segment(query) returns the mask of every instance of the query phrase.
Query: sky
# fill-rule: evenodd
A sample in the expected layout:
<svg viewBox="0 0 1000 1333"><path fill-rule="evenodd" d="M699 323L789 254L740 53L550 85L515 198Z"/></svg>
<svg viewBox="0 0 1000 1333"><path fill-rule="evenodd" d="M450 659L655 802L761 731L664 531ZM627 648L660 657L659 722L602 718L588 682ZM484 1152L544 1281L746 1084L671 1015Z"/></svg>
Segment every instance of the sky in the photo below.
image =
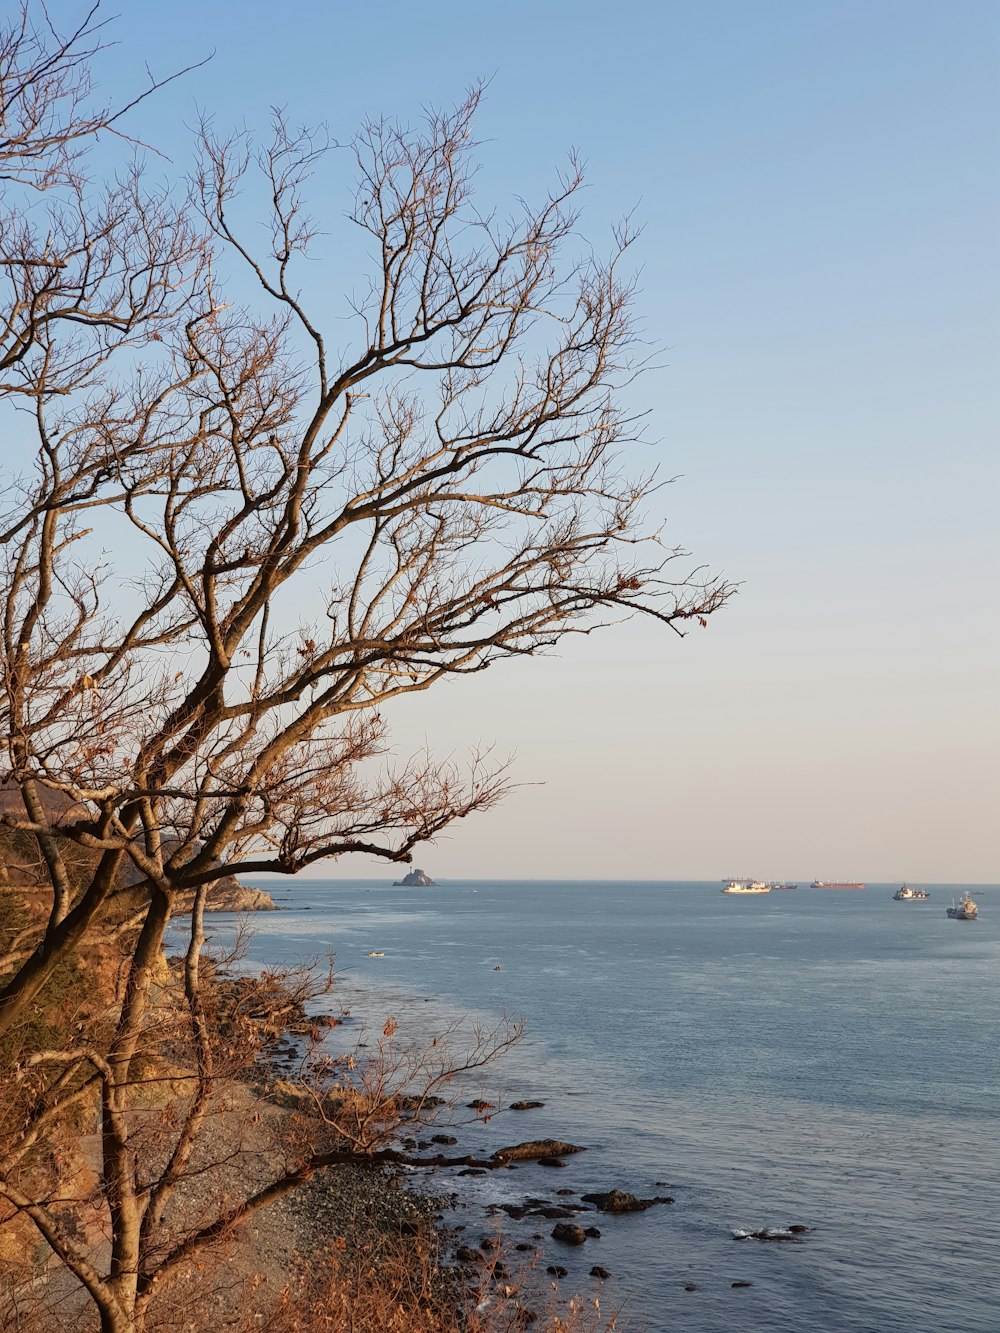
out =
<svg viewBox="0 0 1000 1333"><path fill-rule="evenodd" d="M293 123L325 121L341 141L372 114L416 121L423 106L452 104L475 79L490 81L479 123L482 202L541 196L573 147L588 165L582 234L603 246L614 220L630 209L641 222L639 318L663 354L629 399L648 414L650 442L629 461L677 478L649 510L696 559L741 585L731 605L684 639L637 621L401 702L391 720L400 757L424 746L459 760L481 742L512 758L519 787L499 809L463 822L414 859L436 878L720 878L727 875L996 883L1000 754L998 566L1000 279L1000 7L992 0L755 0L457 3L359 5L176 0L169 6L124 6L99 74L114 93L208 56L212 58L139 110L129 127L185 166L192 122L207 111L218 126L265 127L270 106L285 106ZM337 157L309 195L315 216L342 217L350 174ZM314 275L317 295L339 319L353 260L333 253ZM375 862L343 861L319 874L386 877ZM53 17L68 22L81 8L56 0Z"/></svg>

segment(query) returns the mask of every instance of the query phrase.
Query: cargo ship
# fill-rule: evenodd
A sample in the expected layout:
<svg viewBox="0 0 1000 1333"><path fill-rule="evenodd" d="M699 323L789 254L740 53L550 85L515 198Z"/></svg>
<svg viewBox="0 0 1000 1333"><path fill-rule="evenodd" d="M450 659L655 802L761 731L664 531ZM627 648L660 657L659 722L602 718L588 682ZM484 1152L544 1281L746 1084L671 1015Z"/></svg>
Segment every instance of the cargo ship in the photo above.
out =
<svg viewBox="0 0 1000 1333"><path fill-rule="evenodd" d="M851 889L860 890L865 888L864 883L858 882L838 882L822 881L817 879L813 881L811 887L815 888L830 889Z"/></svg>
<svg viewBox="0 0 1000 1333"><path fill-rule="evenodd" d="M971 898L970 894L966 891L962 899L956 904L954 900L951 907L946 908L946 915L950 918L964 920L977 920L978 906Z"/></svg>

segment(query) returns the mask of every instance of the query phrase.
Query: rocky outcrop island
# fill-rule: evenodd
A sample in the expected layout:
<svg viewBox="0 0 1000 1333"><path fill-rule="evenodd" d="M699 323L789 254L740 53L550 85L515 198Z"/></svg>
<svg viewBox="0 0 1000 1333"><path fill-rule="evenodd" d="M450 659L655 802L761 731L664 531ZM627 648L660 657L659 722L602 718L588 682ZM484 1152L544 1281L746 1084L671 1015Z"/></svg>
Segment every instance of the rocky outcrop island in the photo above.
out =
<svg viewBox="0 0 1000 1333"><path fill-rule="evenodd" d="M401 880L394 882L394 887L432 887L436 886L435 882L421 869L414 869Z"/></svg>
<svg viewBox="0 0 1000 1333"><path fill-rule="evenodd" d="M205 912L233 912L237 913L280 910L270 894L260 889L242 885L232 876L224 876L208 893L205 905ZM192 911L193 895L184 898L179 906L175 908L174 915L183 915Z"/></svg>

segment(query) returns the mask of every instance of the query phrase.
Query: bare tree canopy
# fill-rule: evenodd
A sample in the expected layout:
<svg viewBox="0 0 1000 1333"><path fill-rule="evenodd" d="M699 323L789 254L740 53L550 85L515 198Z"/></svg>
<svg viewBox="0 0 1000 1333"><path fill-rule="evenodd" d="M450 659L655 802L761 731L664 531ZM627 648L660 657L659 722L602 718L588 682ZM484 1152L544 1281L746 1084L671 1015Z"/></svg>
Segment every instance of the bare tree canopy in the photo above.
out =
<svg viewBox="0 0 1000 1333"><path fill-rule="evenodd" d="M473 119L480 91L413 130L374 120L352 142L358 171L351 218L365 237L371 267L355 286L350 341L341 348L311 301L302 261L316 235L304 195L327 150L322 135L292 132L280 115L265 147L202 127L196 171L174 187L154 186L134 159L99 186L82 169L94 137L119 130L121 109L92 107L88 67L103 38L93 9L74 32L60 38L40 7L0 32L0 387L8 445L0 520L1 823L36 862L46 910L10 936L0 972L0 1033L16 1027L54 974L89 938L130 939L120 1010L102 1048L54 1053L55 1073L32 1114L46 1118L81 1088L65 1071L86 1066L102 1103L108 1199L115 1225L113 1269L101 1277L78 1255L67 1261L98 1302L107 1327L132 1327L158 1189L137 1187L128 1152L129 1073L147 1022L151 978L172 909L196 894L185 981L192 1038L203 1075L210 1059L197 968L205 891L225 872L293 872L352 851L406 862L415 846L503 795L505 772L474 756L465 771L422 758L394 769L385 763L387 706L394 699L638 612L676 629L721 607L730 592L642 526L653 479L622 471L617 452L637 433L620 395L642 366L624 260L635 235L623 223L607 258L588 253L574 232L580 171L574 162L545 199L504 219L475 202ZM242 193L260 182L270 207L266 230L242 228ZM205 1075L165 1179L183 1167L208 1092ZM62 1244L40 1205L28 1202L44 1235ZM295 610L308 597L316 612L306 625Z"/></svg>

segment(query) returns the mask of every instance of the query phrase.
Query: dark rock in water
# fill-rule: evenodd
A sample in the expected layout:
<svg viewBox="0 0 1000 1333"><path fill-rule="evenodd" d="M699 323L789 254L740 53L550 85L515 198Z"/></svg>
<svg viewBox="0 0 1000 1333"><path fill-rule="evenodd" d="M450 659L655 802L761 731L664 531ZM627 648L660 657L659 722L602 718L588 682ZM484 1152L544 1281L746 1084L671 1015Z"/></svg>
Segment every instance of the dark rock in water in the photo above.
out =
<svg viewBox="0 0 1000 1333"><path fill-rule="evenodd" d="M548 1265L545 1272L560 1278L567 1275L567 1268L557 1265Z"/></svg>
<svg viewBox="0 0 1000 1333"><path fill-rule="evenodd" d="M583 1151L583 1147L552 1139L543 1139L500 1148L492 1154L492 1158L501 1163L513 1160L528 1160L546 1157L558 1157Z"/></svg>
<svg viewBox="0 0 1000 1333"><path fill-rule="evenodd" d="M583 1245L587 1237L584 1229L573 1223L561 1222L556 1224L551 1234L556 1240L569 1245L576 1246Z"/></svg>
<svg viewBox="0 0 1000 1333"><path fill-rule="evenodd" d="M309 1020L314 1026L332 1028L340 1025L343 1021L341 1018L326 1014L312 1015Z"/></svg>
<svg viewBox="0 0 1000 1333"><path fill-rule="evenodd" d="M572 1217L579 1210L567 1207L553 1206L549 1206L531 1211L536 1215L540 1215L548 1220L553 1220Z"/></svg>
<svg viewBox="0 0 1000 1333"><path fill-rule="evenodd" d="M569 1188L561 1188L556 1191L557 1195L564 1196L571 1195L575 1193L575 1191Z"/></svg>
<svg viewBox="0 0 1000 1333"><path fill-rule="evenodd" d="M591 1276L604 1280L608 1279L611 1275L609 1271L601 1266L596 1265L590 1269L590 1276Z"/></svg>
<svg viewBox="0 0 1000 1333"><path fill-rule="evenodd" d="M800 1224L792 1224L786 1229L795 1234L800 1234L809 1232L813 1229L808 1226Z"/></svg>
<svg viewBox="0 0 1000 1333"><path fill-rule="evenodd" d="M683 1289L688 1292L693 1292L698 1290L697 1286L693 1283L685 1284Z"/></svg>
<svg viewBox="0 0 1000 1333"><path fill-rule="evenodd" d="M595 1227L587 1227L585 1230L585 1234L589 1237L594 1238L601 1238L601 1231Z"/></svg>
<svg viewBox="0 0 1000 1333"><path fill-rule="evenodd" d="M556 1156L545 1156L537 1159L538 1165L550 1168L564 1168L566 1164L562 1159Z"/></svg>
<svg viewBox="0 0 1000 1333"><path fill-rule="evenodd" d="M484 1168L465 1168L456 1173L460 1176L478 1177L487 1175L488 1173Z"/></svg>
<svg viewBox="0 0 1000 1333"><path fill-rule="evenodd" d="M467 1104L467 1109L472 1109L478 1112L482 1111L495 1109L494 1104L481 1099L477 1099Z"/></svg>
<svg viewBox="0 0 1000 1333"><path fill-rule="evenodd" d="M528 1252L532 1251L535 1247L531 1244L526 1242L520 1242L515 1247L515 1251Z"/></svg>
<svg viewBox="0 0 1000 1333"><path fill-rule="evenodd" d="M409 873L400 881L394 882L394 887L431 887L435 886L435 882L420 869L415 869Z"/></svg>
<svg viewBox="0 0 1000 1333"><path fill-rule="evenodd" d="M767 1242L794 1242L798 1239L796 1233L803 1228L796 1228L793 1233L793 1228L764 1228L756 1231L734 1230L732 1234L734 1239L741 1240L752 1239Z"/></svg>
<svg viewBox="0 0 1000 1333"><path fill-rule="evenodd" d="M738 1288L748 1288L753 1286L752 1282L744 1280L736 1280L731 1283L731 1287L735 1289Z"/></svg>
<svg viewBox="0 0 1000 1333"><path fill-rule="evenodd" d="M432 1136L432 1142L435 1143L449 1145L453 1145L457 1143L457 1138L454 1136L446 1134L436 1134Z"/></svg>
<svg viewBox="0 0 1000 1333"><path fill-rule="evenodd" d="M608 1192L598 1192L581 1195L584 1202L592 1203L597 1210L613 1214L618 1214L642 1211L657 1204L668 1204L673 1203L672 1197L660 1196L648 1199L640 1199L631 1194L614 1189Z"/></svg>
<svg viewBox="0 0 1000 1333"><path fill-rule="evenodd" d="M540 1108L544 1107L545 1103L541 1101L531 1100L521 1100L511 1104L509 1109L517 1111Z"/></svg>
<svg viewBox="0 0 1000 1333"><path fill-rule="evenodd" d="M456 1260L461 1263L470 1264L474 1264L482 1261L483 1255L480 1250L467 1246L460 1246L456 1252Z"/></svg>

